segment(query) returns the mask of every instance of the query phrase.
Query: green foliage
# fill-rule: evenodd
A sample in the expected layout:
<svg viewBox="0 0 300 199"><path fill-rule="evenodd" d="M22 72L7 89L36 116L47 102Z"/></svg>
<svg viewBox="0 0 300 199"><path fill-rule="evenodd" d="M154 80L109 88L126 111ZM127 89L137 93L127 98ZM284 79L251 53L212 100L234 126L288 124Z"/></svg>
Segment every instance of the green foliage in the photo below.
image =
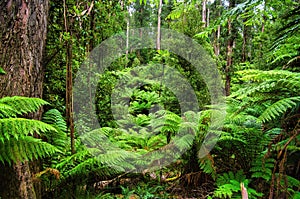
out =
<svg viewBox="0 0 300 199"><path fill-rule="evenodd" d="M261 147L255 152L251 163L250 172L252 172L252 178L256 178L263 179L263 183L266 184L274 183L274 179L275 172L274 168L279 167L280 173L276 181L278 182L288 178L288 175L281 173L284 169L284 165L281 159L277 160L272 157L276 157L279 158L279 155L285 147L289 149L297 151L298 145L297 143L290 140L294 137L293 132L297 129L299 106L300 104L299 99L299 73L282 70L276 70L264 71L250 69L252 70L246 70L238 71L237 74L239 77L239 88L230 96L240 104L238 109L233 112L239 118L243 117L251 119L262 125L264 129L256 128L258 139ZM288 191L290 184L289 182L281 185L286 189L286 193L291 191L292 193L296 190L292 188ZM277 187L278 193L284 190ZM256 148L251 146L250 148L254 149ZM289 142L288 146L284 145ZM249 139L247 144L249 147ZM286 161L294 161L289 159ZM273 186L271 189L275 189Z"/></svg>
<svg viewBox="0 0 300 199"><path fill-rule="evenodd" d="M216 181L217 188L214 192L214 197L223 198L240 198L241 193L239 193L241 189L240 184L243 183L247 189L248 194L250 198L256 198L261 197L264 195L261 193L256 192L256 190L249 187L248 186L249 181L244 174L242 170L240 170L235 174L231 171L222 175L219 176Z"/></svg>
<svg viewBox="0 0 300 199"><path fill-rule="evenodd" d="M2 75L6 74L6 73L2 67L0 67L0 75Z"/></svg>
<svg viewBox="0 0 300 199"><path fill-rule="evenodd" d="M275 160L270 158L266 159L262 159L262 157L257 157L256 160L254 160L253 164L250 170L252 172L253 172L251 176L253 178L262 178L268 182L271 180Z"/></svg>
<svg viewBox="0 0 300 199"><path fill-rule="evenodd" d="M122 197L119 198L139 198L143 199L160 198L168 198L169 194L165 191L165 187L160 185L150 184L152 183L143 184L145 183L140 183L138 186L131 188L121 186L122 190Z"/></svg>
<svg viewBox="0 0 300 199"><path fill-rule="evenodd" d="M103 178L111 177L122 172L126 169L133 169L132 165L128 164L125 160L128 158L133 158L132 154L121 149L107 144L108 140L102 140L98 134L96 137L97 131L91 133L84 139L88 139L92 142L85 140L83 141L87 144L95 144L92 146L90 145L89 148L83 147L77 151L77 153L67 157L63 159L60 163L56 165L56 168L62 172L63 180L68 180L73 178L78 179L86 179L87 176L91 175L95 175L99 178ZM103 145L99 146L99 142L95 143L97 141L102 141ZM80 184L86 183L84 180ZM97 140L93 139L97 137Z"/></svg>
<svg viewBox="0 0 300 199"><path fill-rule="evenodd" d="M58 130L65 132L67 131L67 126L65 121L61 113L56 109L52 109L50 110L49 110L45 113L43 115L42 121L53 126Z"/></svg>
<svg viewBox="0 0 300 199"><path fill-rule="evenodd" d="M8 145L3 145L7 151L11 143L19 141L37 131L49 143L57 148L54 158L46 159L45 166L59 170L61 178L50 183L48 190L73 189L73 186L90 188L99 181L113 178L127 170L132 170L160 159L165 151L168 159L182 158L184 163L183 167L192 172L200 170L209 175L216 181L216 188L213 197L226 198L240 198L240 181L246 184L250 198L262 197L257 191L248 187L253 186L241 170L255 183L261 181L259 189L266 193L272 188L274 192L285 192L294 197L298 197L299 182L294 174L286 175L285 171L291 173L289 167L295 167L296 159L299 149L298 123L300 102L299 49L299 4L295 1L261 1L257 0L233 1L236 5L230 9L225 1L208 1L207 9L210 25L204 28L201 17L202 7L200 1L163 1L162 26L184 33L199 42L217 62L222 73L229 54L227 47L229 39L234 39L234 46L232 54L233 63L229 71L232 95L227 98L226 118L222 128L211 127L211 115L224 107L205 106L210 102L209 93L201 77L190 63L178 56L163 50L141 49L134 52L128 49L129 53L114 61L107 71L100 76L96 93L97 118L102 128L93 131L87 124L92 119L85 115L81 115L76 129L79 136L76 140L76 154L71 154L69 148L70 143L64 119L59 112L64 112L66 50L64 46L65 41L71 42L73 55L72 64L75 77L80 64L95 46L115 33L125 29L128 21L129 28L151 26L157 26L157 1L68 1L67 16L72 20L72 34L64 32L63 7L60 1L54 0L50 3L49 30L46 52L44 98L53 103L49 106L57 108L44 114L43 121L51 125L51 129L41 123L30 122L16 117L24 113L14 105L32 112L45 103L41 101L32 107L16 102L0 102L0 117L5 119L0 122L2 129L12 129L13 134L8 131L0 130L1 141ZM157 75L155 71L140 71L136 70L137 74L131 76L132 69L142 64L153 66L158 63L169 66L179 71L191 85L199 101L200 113L181 113L179 104L174 93L159 82L136 78L147 73ZM160 189L146 185L142 185L135 188L123 188L123 197L137 196L144 198L153 198ZM219 141L206 157L198 159L197 154L207 133L215 134ZM121 79L126 81L130 85L144 84L134 90L125 88L117 91L120 95L116 101L127 98L128 102L112 106L112 95ZM133 45L137 45L142 37L141 33L129 30L129 36L135 38ZM25 158L31 154L15 155L10 151L8 155L14 159ZM117 110L122 118L116 122L111 110ZM137 162L127 163L139 157L145 157ZM182 156L178 151L191 148ZM271 186L274 175L276 181L279 185ZM282 159L282 151L286 151L286 160ZM112 193L98 198L113 197ZM178 170L182 169L170 165L170 169ZM24 123L20 128L15 126L20 122ZM168 76L170 71L165 69L164 74ZM125 36L120 38L125 46ZM220 54L214 55L219 46ZM91 96L91 93L85 93L83 97ZM228 27L229 19L231 23L230 31ZM83 104L87 112L90 108ZM19 149L19 144L13 144ZM30 128L35 130L23 131ZM277 70L281 68L290 70ZM198 183L203 183L202 178ZM86 84L92 83L87 80Z"/></svg>
<svg viewBox="0 0 300 199"><path fill-rule="evenodd" d="M12 163L29 161L40 158L44 158L53 155L56 151L57 153L57 148L52 145L42 141L42 140L38 139L28 136L21 136L20 138L16 139L17 138L12 138L5 140L3 140L4 142L0 144L0 150L1 148L0 157L0 161L3 163L8 162L6 163L12 164Z"/></svg>
<svg viewBox="0 0 300 199"><path fill-rule="evenodd" d="M40 121L32 120L21 118L4 118L0 120L0 135L2 143L4 143L6 139L7 140L14 138L17 140L20 138L23 138L29 135L34 135L34 133L40 134L44 132L51 131L55 131L55 129L50 125L44 123Z"/></svg>
<svg viewBox="0 0 300 199"><path fill-rule="evenodd" d="M34 134L41 135L53 131L57 130L50 125L40 121L27 119L23 118L17 118L18 115L25 114L38 110L42 105L47 104L46 102L40 99L34 98L29 98L16 96L14 97L5 97L0 100L0 145L1 150L0 155L0 162L5 163L22 162L40 158L44 158L53 154L59 150L56 147L39 139L32 137Z"/></svg>
<svg viewBox="0 0 300 199"><path fill-rule="evenodd" d="M49 104L45 101L41 99L37 98L30 98L18 96L13 96L15 97L5 97L0 99L0 117L16 117L17 115L21 115L37 111L42 105L46 105Z"/></svg>
<svg viewBox="0 0 300 199"><path fill-rule="evenodd" d="M295 3L296 7L288 11L282 15L282 26L276 31L277 35L277 36L272 45L271 50L273 54L274 58L272 62L277 64L281 62L282 63L284 63L284 68L291 67L296 67L299 62L299 31L300 27L298 22L300 18L300 5Z"/></svg>
<svg viewBox="0 0 300 199"><path fill-rule="evenodd" d="M68 136L67 138L67 127L65 119L63 117L60 112L56 109L51 109L49 110L43 114L42 121L50 125L54 128L55 128L55 131L50 131L46 134L44 136L48 143L49 143L56 147L56 148L60 150L56 152L51 159L46 159L44 166L47 168L56 168L57 164L59 164L62 160L64 158L71 154L70 149L70 145L71 141L70 140Z"/></svg>
<svg viewBox="0 0 300 199"><path fill-rule="evenodd" d="M203 171L204 172L211 175L214 180L216 179L216 166L215 168L213 157L209 154L203 158L198 160L199 161L199 165L200 167Z"/></svg>
<svg viewBox="0 0 300 199"><path fill-rule="evenodd" d="M279 116L282 116L284 112L285 113L288 111L286 110L292 109L295 107L299 107L300 103L300 96L296 97L292 97L283 99L276 102L270 106L262 113L258 119L264 122L271 121L269 120L275 119Z"/></svg>
<svg viewBox="0 0 300 199"><path fill-rule="evenodd" d="M263 122L267 122L273 120L279 119L285 114L289 112L293 112L300 104L299 91L300 86L299 82L300 78L299 73L292 72L281 70L264 71L256 70L244 70L237 73L237 74L242 76L241 80L245 81L245 83L252 82L251 84L244 87L232 94L232 97L236 97L238 99L244 99L248 97L251 97L249 105L256 104L260 103L262 108L265 109L258 118L260 120ZM287 91L289 91L287 95Z"/></svg>

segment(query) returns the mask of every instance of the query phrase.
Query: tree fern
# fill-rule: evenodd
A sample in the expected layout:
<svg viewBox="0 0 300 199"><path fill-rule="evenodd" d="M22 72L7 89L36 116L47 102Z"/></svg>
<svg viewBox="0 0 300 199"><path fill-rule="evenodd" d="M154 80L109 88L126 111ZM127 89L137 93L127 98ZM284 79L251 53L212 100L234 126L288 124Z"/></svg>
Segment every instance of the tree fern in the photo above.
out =
<svg viewBox="0 0 300 199"><path fill-rule="evenodd" d="M67 135L67 129L66 122L63 117L59 111L55 109L51 109L43 114L42 121L54 127L56 131L50 131L45 134L43 134L43 138L49 143L56 147L58 149L57 153L52 156L54 157L49 158L44 161L44 167L49 168L55 168L57 164L59 164L62 160L64 158L71 154L70 148L70 139Z"/></svg>
<svg viewBox="0 0 300 199"><path fill-rule="evenodd" d="M259 158L258 156L252 164L250 171L253 172L251 177L254 178L261 178L267 181L267 182L271 180L273 168L274 168L274 164L275 160L271 158L266 159L262 159L264 158L260 156Z"/></svg>
<svg viewBox="0 0 300 199"><path fill-rule="evenodd" d="M299 106L300 102L300 96L296 97L292 97L283 99L276 102L270 106L260 115L258 119L262 121L262 122L266 122L276 118L286 112L287 110L292 108L296 106Z"/></svg>
<svg viewBox="0 0 300 199"><path fill-rule="evenodd" d="M240 184L243 183L247 189L250 198L257 198L262 196L263 194L262 193L258 193L255 189L248 187L249 181L244 174L242 170L237 171L239 172L234 173L231 171L222 175L218 177L216 182L217 188L214 192L214 197L223 198L240 198Z"/></svg>
<svg viewBox="0 0 300 199"><path fill-rule="evenodd" d="M1 103L0 104L0 118L4 118L9 117L16 116L17 113L16 110L12 107L8 105Z"/></svg>
<svg viewBox="0 0 300 199"><path fill-rule="evenodd" d="M6 110L7 106L11 107L15 112L8 116L5 117L13 117L17 115L15 114L19 114L20 115L30 113L36 111L42 106L48 104L47 102L41 99L37 98L31 98L18 96L15 96L11 97L5 97L0 99L0 105L7 105L3 110L0 106L0 115L1 113L1 112Z"/></svg>
<svg viewBox="0 0 300 199"><path fill-rule="evenodd" d="M12 138L14 138L17 140L24 137L29 135L33 135L35 133L39 134L43 132L52 131L56 131L55 128L48 124L36 120L32 120L21 118L7 118L3 119L0 119L0 139L4 144L4 140L8 140Z"/></svg>
<svg viewBox="0 0 300 199"><path fill-rule="evenodd" d="M230 96L235 97L242 99L247 96L254 96L258 93L265 93L273 91L284 91L289 90L290 92L299 93L300 83L300 77L299 73L296 73L283 70L262 71L258 70L244 70L242 71L238 71L236 74L240 76L240 80L247 82L253 82L244 88L240 89Z"/></svg>
<svg viewBox="0 0 300 199"><path fill-rule="evenodd" d="M4 143L0 144L0 160L2 163L7 162L10 164L14 162L21 162L33 160L33 159L44 158L53 154L57 152L57 148L52 145L42 141L42 140L27 136L28 137L23 137L18 139L12 138L8 140L7 139Z"/></svg>
<svg viewBox="0 0 300 199"><path fill-rule="evenodd" d="M60 112L56 109L52 109L43 114L43 116L42 121L48 124L50 124L61 131L66 132L67 130L67 126L65 121L63 117Z"/></svg>
<svg viewBox="0 0 300 199"><path fill-rule="evenodd" d="M198 160L200 167L203 171L204 172L211 175L215 181L217 173L216 168L214 164L214 160L212 156L209 153L208 155L203 158L202 158Z"/></svg>
<svg viewBox="0 0 300 199"><path fill-rule="evenodd" d="M252 70L245 70L237 72L239 81L239 87L229 98L229 106L233 106L233 118L238 118L238 124L234 119L232 124L224 124L226 131L236 129L234 135L241 131L251 133L254 135L245 139L247 148L241 148L244 154L244 150L248 151L247 158L251 153L253 157L249 159L251 163L250 171L252 174L252 178L257 178L265 184L270 184L272 191L279 193L285 192L292 195L292 191L286 191L290 189L296 190L293 188L289 188L289 183L283 183L281 188L278 186L278 182L286 180L287 176L283 171L286 166L286 162L291 162L291 164L298 164L294 160L290 159L289 154L298 150L298 143L294 140L296 139L299 120L300 94L300 73L292 72L285 70L272 70L268 71ZM280 175L275 179L274 167L279 169ZM282 159L283 150L286 151L286 159ZM238 102L241 104L235 105L231 102ZM277 157L276 161L271 157ZM252 149L252 152L246 149ZM274 185L276 180L277 186Z"/></svg>
<svg viewBox="0 0 300 199"><path fill-rule="evenodd" d="M117 144L110 142L109 137L106 136L106 132L108 134L114 129L108 128L104 128L102 129L97 129L90 132L84 134L80 136L81 143L81 147L79 147L77 153L70 156L64 158L61 162L56 165L56 169L60 170L63 176L62 180L66 180L70 178L81 178L90 174L93 175L97 174L100 178L108 178L115 175L125 171L135 169L132 165L128 163L130 159L136 158L136 154L130 152L123 149L119 148ZM83 144L84 142L85 146Z"/></svg>
<svg viewBox="0 0 300 199"><path fill-rule="evenodd" d="M298 79L299 78L299 74L294 72L292 72L285 70L273 70L265 71L254 69L251 69L247 70L237 71L236 73L239 77L240 80L247 82L247 81L258 82L263 82L267 80L272 80L277 79L275 80L294 79Z"/></svg>
<svg viewBox="0 0 300 199"><path fill-rule="evenodd" d="M299 24L300 16L300 7L298 3L296 7L296 8L293 9L288 11L282 18L283 25L277 32L277 37L273 43L270 49L270 54L272 54L275 60L271 63L282 63L283 60L285 64L284 68L288 68L285 66L290 66L290 65L298 67L297 66L297 62L295 61L299 59L299 35L298 33L300 28ZM280 61L282 62L277 62Z"/></svg>
<svg viewBox="0 0 300 199"><path fill-rule="evenodd" d="M22 118L17 118L16 115L26 114L37 110L43 105L48 103L38 98L29 98L16 96L14 97L5 97L0 100L0 116L3 116L0 120L0 146L1 150L0 155L0 161L3 163L22 162L26 161L45 157L51 155L57 151L56 147L39 139L30 136L34 134L40 134L45 133L51 131L56 131L56 129L50 125L37 120L33 120Z"/></svg>
<svg viewBox="0 0 300 199"><path fill-rule="evenodd" d="M300 99L300 92L299 94L300 86L300 74L298 73L281 70L262 71L258 70L245 70L243 71L237 72L238 75L242 75L241 78L246 83L245 87L240 89L230 96L239 100L243 100L246 106L250 106L256 105L265 109L258 118L258 121L265 122L280 118L283 114L295 107L299 107ZM270 94L275 93L277 94Z"/></svg>

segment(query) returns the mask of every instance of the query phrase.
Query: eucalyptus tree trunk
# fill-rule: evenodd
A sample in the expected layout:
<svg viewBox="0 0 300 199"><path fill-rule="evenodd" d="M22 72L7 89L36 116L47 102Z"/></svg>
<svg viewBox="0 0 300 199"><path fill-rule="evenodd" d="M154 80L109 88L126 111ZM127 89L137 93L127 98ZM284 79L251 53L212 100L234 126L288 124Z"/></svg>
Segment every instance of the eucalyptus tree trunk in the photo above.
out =
<svg viewBox="0 0 300 199"><path fill-rule="evenodd" d="M73 57L72 50L72 33L69 29L69 19L67 16L67 9L66 0L63 1L64 9L64 20L65 32L70 34L70 38L65 42L66 50L66 117L67 125L69 129L70 133L71 147L71 153L74 154L75 152L75 139L74 132L73 111L73 91L72 62L72 55Z"/></svg>
<svg viewBox="0 0 300 199"><path fill-rule="evenodd" d="M249 37L250 35L249 36L250 31L250 27L244 24L243 27L243 36L242 51L242 62L244 62L248 61L248 57L250 56L247 55L248 53L247 49ZM244 23L246 20L245 18Z"/></svg>
<svg viewBox="0 0 300 199"><path fill-rule="evenodd" d="M127 9L128 13L128 16L126 20L127 20L126 23L126 57L128 57L129 49L129 43L130 29L130 17L129 8Z"/></svg>
<svg viewBox="0 0 300 199"><path fill-rule="evenodd" d="M228 31L228 35L227 48L227 57L225 71L225 77L226 75L225 84L225 95L228 96L230 95L230 90L231 78L230 71L231 73L232 58L233 46L233 42L234 42L232 38L232 26L231 21L229 18L227 27Z"/></svg>
<svg viewBox="0 0 300 199"><path fill-rule="evenodd" d="M48 4L48 0L1 0L0 5L0 66L6 71L6 75L1 76L0 83L0 97L11 96L42 97L42 89L43 75L42 58L45 45L47 26ZM40 186L34 186L33 178L35 172L38 172L38 166L37 162L30 164L27 162L23 163L17 163L10 166L5 164L0 163L0 197L4 199L20 198L25 199L41 198ZM41 110L27 117L35 119L41 119Z"/></svg>
<svg viewBox="0 0 300 199"><path fill-rule="evenodd" d="M219 24L215 33L214 42L214 51L216 56L219 56L220 54L220 39L221 31L221 27ZM218 15L217 13L218 18L221 17L221 12L219 7L218 10ZM219 5L221 8L222 2L222 0L219 1Z"/></svg>
<svg viewBox="0 0 300 199"><path fill-rule="evenodd" d="M203 0L202 3L202 17L203 27L206 27L207 23L206 22L206 17L207 15L206 10L207 12L206 8L207 0Z"/></svg>
<svg viewBox="0 0 300 199"><path fill-rule="evenodd" d="M210 24L210 9L211 8L207 7L207 15L206 22L206 26L207 28Z"/></svg>
<svg viewBox="0 0 300 199"><path fill-rule="evenodd" d="M229 16L227 24L227 28L228 32L227 31L228 36L227 41L227 58L225 70L225 95L227 96L231 95L230 94L231 79L232 63L233 63L232 58L233 49L235 37L236 32L234 31L234 27L232 21ZM230 0L229 3L229 9L233 8L235 5L235 0Z"/></svg>
<svg viewBox="0 0 300 199"><path fill-rule="evenodd" d="M161 38L161 20L162 4L162 0L159 0L158 14L158 18L157 33L157 37L156 46L157 50L160 50L161 46L161 42L160 44Z"/></svg>

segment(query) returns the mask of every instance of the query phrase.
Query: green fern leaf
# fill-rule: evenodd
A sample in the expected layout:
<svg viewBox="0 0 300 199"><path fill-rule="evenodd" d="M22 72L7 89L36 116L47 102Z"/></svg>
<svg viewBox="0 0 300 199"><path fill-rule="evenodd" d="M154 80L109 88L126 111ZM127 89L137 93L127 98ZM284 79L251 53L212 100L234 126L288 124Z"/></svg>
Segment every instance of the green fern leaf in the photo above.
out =
<svg viewBox="0 0 300 199"><path fill-rule="evenodd" d="M57 148L48 143L42 141L42 140L34 138L30 136L26 136L28 137L23 137L18 139L18 140L13 138L9 140L8 140L4 143L0 143L0 161L3 163L7 162L10 164L13 162L21 162L28 161L39 158L44 158L53 154L57 152Z"/></svg>
<svg viewBox="0 0 300 199"><path fill-rule="evenodd" d="M43 114L43 116L42 121L48 124L50 124L54 126L61 131L66 132L67 130L67 126L65 121L63 117L60 112L56 109L52 109Z"/></svg>
<svg viewBox="0 0 300 199"><path fill-rule="evenodd" d="M14 96L12 97L5 97L0 99L0 104L4 104L9 106L13 109L19 114L25 114L37 111L42 105L46 105L49 103L39 98L31 98L18 96Z"/></svg>
<svg viewBox="0 0 300 199"><path fill-rule="evenodd" d="M21 118L7 118L3 119L0 119L0 137L2 142L6 142L4 141L13 138L17 139L22 138L28 135L32 135L35 133L39 134L42 132L52 131L56 131L56 129L50 125L42 122L40 121L27 119Z"/></svg>
<svg viewBox="0 0 300 199"><path fill-rule="evenodd" d="M283 99L276 102L270 106L260 115L258 119L263 122L266 122L276 118L286 112L288 109L293 107L297 105L300 101L300 96L296 96L298 97L292 97Z"/></svg>

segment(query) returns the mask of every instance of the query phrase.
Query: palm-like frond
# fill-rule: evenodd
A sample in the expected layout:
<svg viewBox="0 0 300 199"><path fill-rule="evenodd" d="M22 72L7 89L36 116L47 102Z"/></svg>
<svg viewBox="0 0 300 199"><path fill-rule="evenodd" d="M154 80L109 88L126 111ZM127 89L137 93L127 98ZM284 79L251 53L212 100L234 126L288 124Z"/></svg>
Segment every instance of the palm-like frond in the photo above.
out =
<svg viewBox="0 0 300 199"><path fill-rule="evenodd" d="M0 162L6 162L10 164L13 162L21 162L40 158L44 158L45 156L50 155L58 151L56 147L39 139L32 137L32 135L37 134L45 133L51 131L56 132L56 129L50 125L40 121L22 118L17 118L16 115L26 114L37 110L43 105L48 103L38 98L31 98L15 96L13 97L5 97L0 100L0 149Z"/></svg>
<svg viewBox="0 0 300 199"><path fill-rule="evenodd" d="M43 105L49 104L47 102L41 99L37 98L31 98L18 96L14 96L12 97L5 97L0 99L0 115L4 113L5 113L4 116L9 117L14 117L18 114L20 115L30 113L36 111ZM13 111L10 110L13 109Z"/></svg>
<svg viewBox="0 0 300 199"><path fill-rule="evenodd" d="M65 156L68 151L70 143L70 141L68 137L67 136L67 127L65 119L63 117L60 112L56 109L50 109L50 110L44 113L42 118L42 122L51 125L54 129L55 127L55 131L49 131L45 134L43 135L47 138L47 142L57 147L62 155ZM56 158L51 158L52 162L56 162Z"/></svg>
<svg viewBox="0 0 300 199"><path fill-rule="evenodd" d="M290 37L296 32L300 30L299 19L300 21L300 6L297 6L297 7L287 13L283 18L285 20L289 22L278 30L278 36L275 40L271 49L272 49L276 48L279 44L283 42L289 37Z"/></svg>
<svg viewBox="0 0 300 199"><path fill-rule="evenodd" d="M24 138L25 136L32 135L35 133L39 134L42 132L52 131L56 131L55 128L48 124L44 123L40 121L27 119L21 118L6 118L4 119L0 119L0 137L3 144L6 140L13 138L14 138L18 140L20 138Z"/></svg>
<svg viewBox="0 0 300 199"><path fill-rule="evenodd" d="M300 73L291 72L283 70L262 71L258 70L243 70L236 73L241 76L240 80L245 81L245 87L240 89L231 95L231 97L246 102L244 109L248 106L258 105L255 107L262 107L264 110L260 114L258 118L259 121L266 122L278 118L288 111L291 108L299 106L300 92Z"/></svg>
<svg viewBox="0 0 300 199"><path fill-rule="evenodd" d="M64 132L68 131L67 130L67 126L65 121L63 117L60 112L56 109L52 109L43 114L43 116L42 121L53 126L54 126L60 130Z"/></svg>
<svg viewBox="0 0 300 199"><path fill-rule="evenodd" d="M266 122L276 118L286 112L287 110L292 108L296 106L299 106L300 102L300 96L296 97L285 98L276 102L270 106L260 115L258 119L262 121L262 122Z"/></svg>
<svg viewBox="0 0 300 199"><path fill-rule="evenodd" d="M43 140L38 139L28 136L24 137L21 137L17 139L16 138L12 138L8 140L5 140L5 142L0 144L0 161L3 163L7 162L10 164L13 162L21 162L33 160L33 159L44 158L53 154L57 152L57 148L50 144L42 141Z"/></svg>

